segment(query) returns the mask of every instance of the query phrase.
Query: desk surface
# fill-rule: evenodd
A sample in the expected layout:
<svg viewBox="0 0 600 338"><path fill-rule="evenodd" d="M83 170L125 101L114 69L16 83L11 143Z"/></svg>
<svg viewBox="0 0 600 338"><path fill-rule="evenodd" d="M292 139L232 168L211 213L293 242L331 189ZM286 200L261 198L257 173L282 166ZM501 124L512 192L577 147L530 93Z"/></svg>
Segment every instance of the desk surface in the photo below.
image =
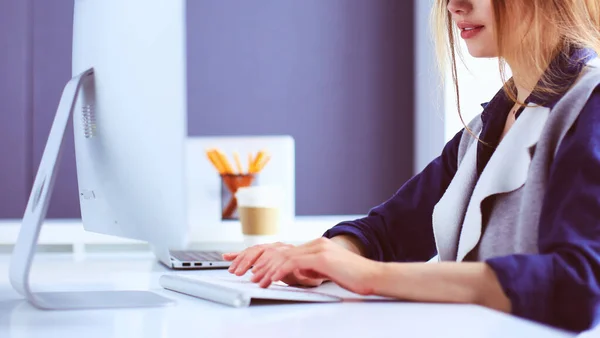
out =
<svg viewBox="0 0 600 338"><path fill-rule="evenodd" d="M158 263L148 254L129 254L124 255L108 254L87 257L85 261L74 262L71 255L43 254L37 256L34 265L32 280L35 291L137 289L149 289L176 300L177 304L167 308L52 312L37 310L22 300L11 288L8 278L9 256L0 256L0 337L64 337L106 338L115 337L262 337L404 337L496 337L501 338L534 337L538 338L571 337L575 335L546 327L477 306L404 303L383 303L293 304L254 305L249 308L237 309L174 293L160 288L157 281L160 275L171 272ZM226 274L225 270L185 272L190 274L219 275Z"/></svg>

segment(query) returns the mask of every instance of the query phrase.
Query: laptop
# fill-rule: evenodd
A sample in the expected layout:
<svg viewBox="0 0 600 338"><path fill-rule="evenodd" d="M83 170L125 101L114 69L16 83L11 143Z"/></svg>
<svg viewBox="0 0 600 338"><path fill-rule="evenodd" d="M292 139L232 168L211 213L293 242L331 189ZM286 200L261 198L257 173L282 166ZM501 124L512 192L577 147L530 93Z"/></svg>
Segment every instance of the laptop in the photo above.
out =
<svg viewBox="0 0 600 338"><path fill-rule="evenodd" d="M182 250L169 250L170 256L170 268L178 270L208 269L228 268L232 263L228 261L225 261L222 257L223 252L213 251L204 251Z"/></svg>

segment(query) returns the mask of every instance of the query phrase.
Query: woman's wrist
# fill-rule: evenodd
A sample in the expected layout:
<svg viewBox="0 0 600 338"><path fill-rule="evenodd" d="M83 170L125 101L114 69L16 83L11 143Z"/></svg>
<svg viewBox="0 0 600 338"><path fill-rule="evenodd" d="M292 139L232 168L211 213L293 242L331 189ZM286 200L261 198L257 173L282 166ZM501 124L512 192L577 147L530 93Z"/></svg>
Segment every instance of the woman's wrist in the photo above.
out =
<svg viewBox="0 0 600 338"><path fill-rule="evenodd" d="M370 269L364 276L365 280L363 282L367 287L369 295L385 295L385 286L386 280L390 278L388 274L388 269L391 263L369 260Z"/></svg>
<svg viewBox="0 0 600 338"><path fill-rule="evenodd" d="M358 239L351 235L339 235L332 238L331 237L331 241L339 245L352 252L361 256L364 256L365 249L361 243Z"/></svg>

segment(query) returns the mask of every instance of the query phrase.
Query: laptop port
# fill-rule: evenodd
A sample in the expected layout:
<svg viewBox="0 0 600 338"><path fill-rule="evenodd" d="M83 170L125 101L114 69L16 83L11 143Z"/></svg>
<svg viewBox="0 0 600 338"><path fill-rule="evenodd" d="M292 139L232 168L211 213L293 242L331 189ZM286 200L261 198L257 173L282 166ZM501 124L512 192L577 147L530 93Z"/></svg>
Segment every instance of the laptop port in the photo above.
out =
<svg viewBox="0 0 600 338"><path fill-rule="evenodd" d="M181 266L186 267L190 267L191 265L191 263L187 262L181 264L183 265Z"/></svg>
<svg viewBox="0 0 600 338"><path fill-rule="evenodd" d="M194 266L202 266L202 263L194 263Z"/></svg>

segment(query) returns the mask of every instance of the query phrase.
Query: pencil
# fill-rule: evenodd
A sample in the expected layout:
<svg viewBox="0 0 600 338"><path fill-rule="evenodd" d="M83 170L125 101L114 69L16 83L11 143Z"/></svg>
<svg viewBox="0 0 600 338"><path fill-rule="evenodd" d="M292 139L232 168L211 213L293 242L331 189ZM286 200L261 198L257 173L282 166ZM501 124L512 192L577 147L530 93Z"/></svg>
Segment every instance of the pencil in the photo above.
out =
<svg viewBox="0 0 600 338"><path fill-rule="evenodd" d="M250 173L250 174L254 172L253 161L254 163L254 158L252 153L249 153L248 156L248 173Z"/></svg>
<svg viewBox="0 0 600 338"><path fill-rule="evenodd" d="M238 174L243 174L243 170L239 154L237 151L233 153L235 163L238 170Z"/></svg>
<svg viewBox="0 0 600 338"><path fill-rule="evenodd" d="M259 172L263 170L264 168L268 163L270 161L271 157L270 155L266 155L264 158L264 159L259 165L257 169L257 172Z"/></svg>
<svg viewBox="0 0 600 338"><path fill-rule="evenodd" d="M224 173L227 174L232 174L234 171L231 166L226 156L221 150L217 149L215 151L220 161L220 162L224 169Z"/></svg>
<svg viewBox="0 0 600 338"><path fill-rule="evenodd" d="M223 168L219 162L218 158L215 155L214 150L210 149L206 149L206 154L209 160L221 175L223 172Z"/></svg>
<svg viewBox="0 0 600 338"><path fill-rule="evenodd" d="M253 161L253 172L258 172L259 170L259 165L261 162L265 154L263 150L259 151L256 157Z"/></svg>

